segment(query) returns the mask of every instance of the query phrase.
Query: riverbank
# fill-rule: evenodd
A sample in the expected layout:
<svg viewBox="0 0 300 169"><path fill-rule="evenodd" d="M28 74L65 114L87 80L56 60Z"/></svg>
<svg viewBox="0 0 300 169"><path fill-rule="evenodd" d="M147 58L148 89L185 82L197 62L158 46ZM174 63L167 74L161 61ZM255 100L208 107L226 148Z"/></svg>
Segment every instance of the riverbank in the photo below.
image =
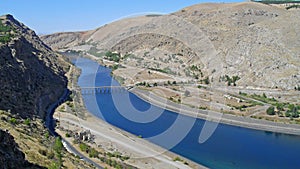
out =
<svg viewBox="0 0 300 169"><path fill-rule="evenodd" d="M74 144L74 139L66 136L69 132L76 133L86 131L90 131L94 138L93 143L87 143L92 147L101 152L119 153L130 158L124 161L127 164L139 168L159 168L163 169L176 168L184 168L188 169L193 168L207 168L185 158L173 153L145 140L113 126L93 115L85 109L84 103L80 92L75 92L77 93L75 98L73 98L73 103L68 105L67 103L62 104L56 111L53 117L58 120L58 124L56 131L60 135L74 147L80 152L80 147ZM90 158L96 163L104 167L110 167L97 158ZM77 89L77 84L73 76L73 84L68 86L73 90ZM76 76L76 73L70 73L73 74ZM118 162L123 163L123 160ZM87 156L90 154L84 154Z"/></svg>
<svg viewBox="0 0 300 169"><path fill-rule="evenodd" d="M278 135L262 131L249 130L249 129L237 127L233 127L225 125L219 125L217 132L214 133L213 137L210 138L208 143L214 143L211 147L209 144L199 144L198 141L199 134L198 130L201 130L201 122L203 125L203 121L197 119L199 125L195 126L193 132L187 132L190 134L183 141L183 149L179 150L173 150L181 154L182 150L187 150L184 152L184 156L194 160L201 164L203 164L217 168L221 166L227 166L232 168L244 166L253 166L253 168L257 168L260 165L249 163L248 158L259 160L259 159L267 157L268 153L273 154L276 152L281 152L290 153L290 145L294 145L289 140L297 140L296 137L285 135L281 135L281 138L287 138L289 139L277 139ZM291 161L279 160L283 158L278 154L277 162L273 163L273 159L267 159L269 166L276 166L274 164L284 166L281 164L287 165L292 164L295 160ZM107 114L107 118L112 117L112 124L117 124L119 123L113 120L118 120L118 117L114 118L115 116L115 112L111 112L111 115ZM251 147L255 145L258 146L257 151L255 150L258 154L252 153L246 155L242 153L248 151L254 150ZM93 77L95 76L90 74L91 71L84 73L86 69L85 67L90 68L90 66L83 66L83 73ZM108 71L105 75L99 74L98 80L106 77L110 77ZM85 85L94 84L92 80L91 83L85 83L86 81L79 80L80 84ZM152 125L150 130L155 128L157 126L163 125L164 122ZM176 116L173 112L166 113L169 117ZM94 63L90 65L95 69L98 68L97 63ZM104 96L100 96L107 100L107 103L111 103L110 99ZM257 139L256 142L246 142L252 139ZM273 144L267 144L274 141L279 143L275 145ZM136 133L140 133L143 137L145 132L133 132ZM106 112L111 110L108 106L108 109L104 109ZM216 152L210 157L211 152ZM223 148L217 148L219 144ZM135 130L135 127L133 125L133 129L128 131ZM267 145L261 147L258 145L263 145L265 144ZM140 99L140 104L144 103ZM97 112L93 111L93 113L97 115ZM246 146L242 149L239 147L244 146ZM250 136L249 133L255 134ZM265 148L266 151L260 150ZM283 163L276 164L280 161ZM228 138L231 134L232 138ZM298 146L294 144L295 148ZM87 59L83 62L86 63ZM106 86L106 83L102 84ZM224 133L228 133L225 136ZM220 139L223 142L219 142ZM225 160L227 164L224 164ZM95 106L93 109L98 107ZM163 120L166 122L168 120ZM101 103L98 104L102 105Z"/></svg>
<svg viewBox="0 0 300 169"><path fill-rule="evenodd" d="M249 115L238 115L226 113L219 113L222 111L212 110L202 110L198 109L196 113L194 108L192 108L186 105L173 102L154 93L150 97L147 93L148 90L141 90L137 88L132 88L131 92L138 96L145 101L150 103L159 107L165 108L174 112L179 113L193 117L206 120L213 121L235 126L253 129L258 130L285 134L300 135L300 125L283 122L275 122L268 120L256 118L252 118L251 115L255 115L261 113L261 111L265 112L267 108L263 107L262 110ZM92 55L85 56L96 61L100 64L99 58ZM136 73L128 71L124 78L125 79ZM115 74L119 77L120 72ZM190 100L194 102L195 104L195 100ZM216 117L213 116L216 115ZM221 116L221 118L218 117Z"/></svg>
<svg viewBox="0 0 300 169"><path fill-rule="evenodd" d="M210 116L211 114L220 114L220 113L207 110L197 110L195 113L195 109L190 108L190 107L172 102L166 99L153 94L149 95L149 91L143 90L138 88L134 88L130 90L130 91L145 101L157 106L162 107L171 111L183 114L189 116L210 121L223 123L226 124L231 125L248 128L252 129L272 132L279 133L287 134L300 135L300 125L296 125L290 124L279 123L263 120L255 119L250 117L230 115L231 114L222 114L221 119L219 116Z"/></svg>
<svg viewBox="0 0 300 169"><path fill-rule="evenodd" d="M195 163L178 155L168 151L145 140L113 126L102 120L96 117L91 114L87 114L86 119L81 119L74 115L60 112L55 112L55 118L59 119L59 126L56 130L60 135L65 136L67 132L65 130L71 130L75 132L86 131L90 131L94 138L94 144L91 146L97 149L97 147L105 150L103 151L112 152L117 152L125 156L129 156L129 160L125 161L128 164L138 168L159 168L164 169L179 168L184 169L197 168L206 168ZM173 160L177 158L181 159L187 163L185 163ZM97 163L101 164L100 160L94 158L93 161ZM72 138L64 138L70 143L72 143Z"/></svg>

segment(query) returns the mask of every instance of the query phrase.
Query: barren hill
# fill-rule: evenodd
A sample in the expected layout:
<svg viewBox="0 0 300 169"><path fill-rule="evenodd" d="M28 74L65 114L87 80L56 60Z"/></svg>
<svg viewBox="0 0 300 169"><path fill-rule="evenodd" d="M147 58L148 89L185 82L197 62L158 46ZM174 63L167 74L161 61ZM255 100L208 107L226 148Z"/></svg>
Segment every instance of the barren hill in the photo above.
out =
<svg viewBox="0 0 300 169"><path fill-rule="evenodd" d="M43 41L55 49L84 51L99 57L104 56L103 52L115 51L123 55L128 54L132 55L121 60L121 64L156 70L162 70L175 76L189 78L203 79L208 77L213 84L224 83L222 78L226 75L241 77L236 85L243 86L270 88L292 89L300 84L300 15L300 10L289 10L259 3L249 2L245 3L223 4L200 4L185 8L177 12L168 15L158 16L154 15L123 19L101 27L95 30L77 33L60 33L41 37ZM198 72L190 69L197 67Z"/></svg>

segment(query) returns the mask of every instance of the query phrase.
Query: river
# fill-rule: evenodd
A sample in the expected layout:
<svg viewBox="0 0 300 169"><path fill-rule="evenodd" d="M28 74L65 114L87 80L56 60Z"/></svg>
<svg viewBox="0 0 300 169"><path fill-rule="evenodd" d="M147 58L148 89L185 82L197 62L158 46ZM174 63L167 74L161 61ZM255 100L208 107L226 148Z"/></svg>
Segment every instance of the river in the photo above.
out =
<svg viewBox="0 0 300 169"><path fill-rule="evenodd" d="M239 127L223 124L219 124L212 136L208 140L203 143L199 142L199 136L205 122L204 120L183 115L154 106L131 93L127 92L116 92L100 94L91 94L83 96L87 109L96 116L119 128L141 137L169 150L207 167L212 168L244 168L255 169L262 168L300 168L300 162L299 158L300 148L300 137L298 136L262 131ZM76 62L76 66L82 70L78 83L80 87L105 86L119 86L119 83L112 78L110 74L110 70L89 59L79 58Z"/></svg>

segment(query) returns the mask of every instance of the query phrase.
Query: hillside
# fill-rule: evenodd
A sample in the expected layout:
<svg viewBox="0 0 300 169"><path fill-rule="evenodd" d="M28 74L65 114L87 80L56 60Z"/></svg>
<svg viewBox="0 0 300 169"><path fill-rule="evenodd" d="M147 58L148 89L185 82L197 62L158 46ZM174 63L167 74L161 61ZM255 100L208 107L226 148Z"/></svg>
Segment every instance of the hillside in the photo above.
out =
<svg viewBox="0 0 300 169"><path fill-rule="evenodd" d="M241 87L294 89L300 82L300 63L299 59L300 51L297 47L299 46L300 10L289 10L259 3L248 2L246 3L222 4L200 4L185 8L172 14L160 16L152 15L123 19L90 31L77 33L61 33L40 37L44 42L56 50L73 50L82 51L98 57L103 57L107 51L117 51L122 57L130 53L119 62L124 65L155 70L162 70L174 76L190 80L209 79L211 84L218 85L224 84L224 75L237 76L241 79L236 84ZM197 66L197 71L190 69Z"/></svg>
<svg viewBox="0 0 300 169"><path fill-rule="evenodd" d="M92 166L69 153L64 149L60 140L50 135L47 128L45 127L44 120L48 106L54 103L60 98L67 87L67 78L65 74L68 70L69 64L64 58L45 45L33 31L15 19L10 15L0 16L0 99L0 169L21 168L93 168Z"/></svg>
<svg viewBox="0 0 300 169"><path fill-rule="evenodd" d="M9 111L14 114L18 114L24 118L36 116L43 118L45 117L45 111L47 107L58 99L66 88L67 83L67 79L64 75L68 68L68 64L62 57L55 53L48 47L44 44L34 32L24 25L16 20L10 15L0 16L1 28L3 29L7 29L6 34L3 30L1 33L8 38L0 42L0 77L1 75L0 84L0 110L4 110Z"/></svg>

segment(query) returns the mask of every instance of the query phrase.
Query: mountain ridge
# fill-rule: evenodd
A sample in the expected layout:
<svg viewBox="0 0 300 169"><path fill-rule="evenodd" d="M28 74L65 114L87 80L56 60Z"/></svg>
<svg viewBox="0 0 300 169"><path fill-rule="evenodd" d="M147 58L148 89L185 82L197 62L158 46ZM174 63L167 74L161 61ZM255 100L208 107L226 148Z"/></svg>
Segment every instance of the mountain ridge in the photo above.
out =
<svg viewBox="0 0 300 169"><path fill-rule="evenodd" d="M72 37L62 33L49 35L41 37L44 42L56 50L73 50L91 53L91 49L99 54L108 51L114 51L122 54L120 55L133 54L139 58L148 61L142 61L142 64L131 64L131 66L137 66L141 68L149 68L162 69L169 68L175 74L185 77L186 68L182 67L170 60L168 65L161 62L155 61L148 62L154 57L161 54L161 59L167 59L166 55L174 55L189 67L194 65L199 66L203 74L203 78L209 77L211 83L217 85L224 83L222 79L225 75L234 76L239 76L240 80L236 84L242 87L259 88L266 88L290 90L294 89L300 82L300 64L299 59L300 51L296 47L300 45L298 40L300 31L299 10L295 10L291 11L265 4L250 2L245 2L241 3L219 4L208 3L191 6L170 14L156 17L149 17L145 16L120 20L90 31L82 32L78 39L71 41L72 45L66 45L62 42L65 37L72 40ZM151 56L145 57L143 53L150 53ZM156 64L162 64L162 66L152 67ZM123 64L129 64L125 60ZM197 54L192 57L192 53ZM182 42L180 46L178 41ZM177 56L179 50L184 52L180 52ZM161 52L154 52L156 50Z"/></svg>

